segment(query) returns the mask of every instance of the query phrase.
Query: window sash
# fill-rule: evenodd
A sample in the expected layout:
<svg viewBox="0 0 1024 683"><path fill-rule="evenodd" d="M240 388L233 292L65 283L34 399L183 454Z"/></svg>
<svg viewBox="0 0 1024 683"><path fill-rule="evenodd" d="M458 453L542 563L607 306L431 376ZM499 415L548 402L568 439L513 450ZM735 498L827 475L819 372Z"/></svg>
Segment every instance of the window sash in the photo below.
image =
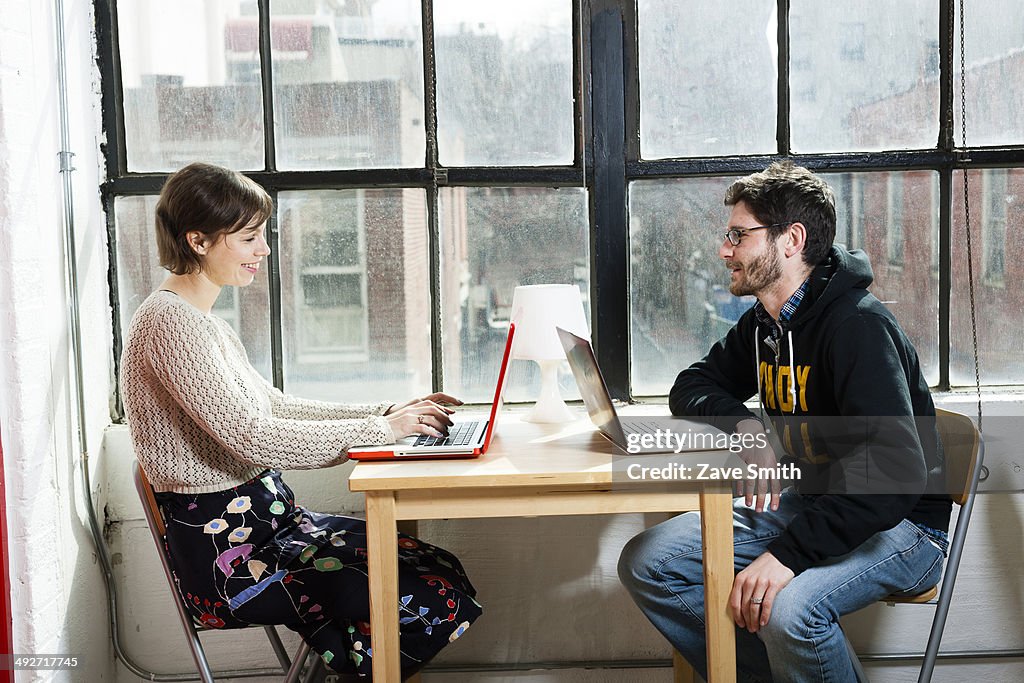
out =
<svg viewBox="0 0 1024 683"><path fill-rule="evenodd" d="M442 167L437 163L436 87L432 75L433 37L426 27L423 33L424 75L423 124L426 128L426 153L422 165L399 168L296 170L278 171L275 167L273 88L265 69L261 83L264 104L265 168L247 173L275 196L285 190L391 187L425 189L431 245L429 286L432 294L432 387L442 389L441 314L439 307L438 191L445 186L513 187L517 186L586 187L590 209L592 326L598 343L599 360L609 376L609 386L618 398L632 398L629 357L628 184L640 180L736 175L760 170L776 157L785 156L816 171L927 170L936 172L940 185L958 191L951 180L959 169L1024 166L1024 145L966 149L966 153L953 147L958 131L943 113L935 147L894 151L791 154L790 81L781 78L778 84L777 147L771 154L648 160L641 159L639 147L639 66L635 3L630 0L573 0L574 159L568 166ZM158 193L166 174L128 172L125 153L124 92L120 81L116 0L95 0L105 126L109 143L104 149L109 179L103 190L113 251L117 236L112 214L115 198ZM958 101L957 86L951 77L957 48L953 41L956 13L955 0L941 0L937 38L941 113ZM951 259L945 248L929 257L940 271L939 342L941 361L937 389L949 388L949 288ZM277 281L271 276L273 382L282 387L280 266ZM786 14L778 16L778 72L784 74L801 67L789 61L790 28ZM269 0L259 0L259 62L270 63ZM863 212L849 217L851 242L863 238ZM939 213L939 234L949 234L955 212L944 208ZM431 25L432 1L422 0L423 27ZM115 314L115 345L120 343L120 321ZM117 299L116 271L111 279Z"/></svg>

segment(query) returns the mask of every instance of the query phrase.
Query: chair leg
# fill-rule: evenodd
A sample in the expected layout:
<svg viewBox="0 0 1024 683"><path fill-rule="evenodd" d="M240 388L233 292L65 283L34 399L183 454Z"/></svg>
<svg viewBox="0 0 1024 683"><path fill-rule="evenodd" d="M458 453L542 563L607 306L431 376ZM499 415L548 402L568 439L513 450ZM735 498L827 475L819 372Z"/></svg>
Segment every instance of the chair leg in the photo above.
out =
<svg viewBox="0 0 1024 683"><path fill-rule="evenodd" d="M695 683L696 676L694 670L687 660L677 651L673 650L673 683Z"/></svg>
<svg viewBox="0 0 1024 683"><path fill-rule="evenodd" d="M203 683L215 683L210 665L207 659L197 632L191 622L189 617L184 613L184 609L181 605L180 600L176 600L179 607L179 615L182 619L185 626L186 637L196 665L198 672ZM185 619L189 619L186 623Z"/></svg>
<svg viewBox="0 0 1024 683"><path fill-rule="evenodd" d="M844 630L843 634L844 640L855 674L857 683L869 683L869 680L854 649Z"/></svg>
<svg viewBox="0 0 1024 683"><path fill-rule="evenodd" d="M315 683L318 679L319 675L325 666L322 659L313 652L313 656L309 660L309 666L303 681L306 683Z"/></svg>
<svg viewBox="0 0 1024 683"><path fill-rule="evenodd" d="M278 633L273 625L266 625L264 628L272 647L279 662L283 669L288 670L292 662L287 653Z"/></svg>
<svg viewBox="0 0 1024 683"><path fill-rule="evenodd" d="M285 683L297 683L304 664L310 651L310 646L303 640L299 648L293 657L285 679Z"/></svg>

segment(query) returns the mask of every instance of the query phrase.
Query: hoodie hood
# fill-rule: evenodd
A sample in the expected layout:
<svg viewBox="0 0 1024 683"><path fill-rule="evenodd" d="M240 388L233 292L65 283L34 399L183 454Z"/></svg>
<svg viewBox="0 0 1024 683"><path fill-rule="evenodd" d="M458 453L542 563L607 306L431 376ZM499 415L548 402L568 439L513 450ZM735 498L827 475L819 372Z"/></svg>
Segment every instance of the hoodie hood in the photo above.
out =
<svg viewBox="0 0 1024 683"><path fill-rule="evenodd" d="M801 327L814 319L834 301L853 289L867 290L873 281L873 272L867 254L861 250L848 251L843 247L834 245L825 259L812 270L808 292L805 300L793 316L788 327L792 329Z"/></svg>

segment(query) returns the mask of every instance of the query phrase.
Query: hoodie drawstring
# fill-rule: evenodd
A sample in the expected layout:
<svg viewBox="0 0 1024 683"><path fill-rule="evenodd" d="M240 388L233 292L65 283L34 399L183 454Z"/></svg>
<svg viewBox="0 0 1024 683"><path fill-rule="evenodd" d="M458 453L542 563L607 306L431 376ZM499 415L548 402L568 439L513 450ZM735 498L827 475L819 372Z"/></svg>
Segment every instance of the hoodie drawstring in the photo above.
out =
<svg viewBox="0 0 1024 683"><path fill-rule="evenodd" d="M765 409L762 397L762 381L760 370L760 352L759 327L755 325L755 372L757 380L757 390L758 402L762 424L766 434L770 432L770 422L765 419Z"/></svg>
<svg viewBox="0 0 1024 683"><path fill-rule="evenodd" d="M790 370L789 386L792 403L792 414L796 415L796 402L797 398L795 364L794 363L794 346L792 330L788 330Z"/></svg>
<svg viewBox="0 0 1024 683"><path fill-rule="evenodd" d="M770 433L770 421L765 418L765 407L762 395L762 379L760 371L760 352L759 327L755 325L755 372L757 380L757 389L758 403L762 421L766 433ZM795 370L793 330L787 330L789 346L789 367L790 371L789 382L789 392L792 404L791 413L795 415L797 410L797 391L796 384L797 378Z"/></svg>

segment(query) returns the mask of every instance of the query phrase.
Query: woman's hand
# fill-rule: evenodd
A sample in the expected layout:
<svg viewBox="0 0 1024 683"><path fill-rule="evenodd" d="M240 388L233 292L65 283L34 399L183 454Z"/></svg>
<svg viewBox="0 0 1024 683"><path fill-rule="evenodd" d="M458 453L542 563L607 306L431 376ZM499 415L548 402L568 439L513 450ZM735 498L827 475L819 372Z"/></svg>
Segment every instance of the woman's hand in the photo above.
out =
<svg viewBox="0 0 1024 683"><path fill-rule="evenodd" d="M402 404L396 404L390 407L385 413L385 415L390 415L400 410L424 401L430 401L438 404L459 406L463 404L461 400L444 393L438 392L422 398L414 398ZM449 411L450 413L455 411Z"/></svg>
<svg viewBox="0 0 1024 683"><path fill-rule="evenodd" d="M404 404L393 406L384 414L397 440L415 434L421 434L438 437L447 436L449 426L453 424L449 416L456 411L440 404L445 403L461 405L462 401L442 393L435 393L425 398L412 400Z"/></svg>

